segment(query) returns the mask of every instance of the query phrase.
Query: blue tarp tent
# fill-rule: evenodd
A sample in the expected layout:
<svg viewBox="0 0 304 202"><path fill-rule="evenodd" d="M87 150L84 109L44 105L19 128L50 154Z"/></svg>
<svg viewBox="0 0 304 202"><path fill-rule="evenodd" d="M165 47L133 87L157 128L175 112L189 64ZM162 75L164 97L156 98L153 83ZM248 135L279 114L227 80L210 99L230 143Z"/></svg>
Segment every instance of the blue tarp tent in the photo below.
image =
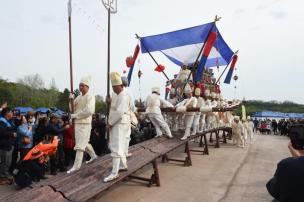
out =
<svg viewBox="0 0 304 202"><path fill-rule="evenodd" d="M48 112L49 111L51 110L49 108L41 107L39 109L38 107L35 111L37 112L44 113L44 114Z"/></svg>
<svg viewBox="0 0 304 202"><path fill-rule="evenodd" d="M65 114L65 112L57 108L53 107L52 109L51 107L51 112L57 114L55 115L61 116Z"/></svg>
<svg viewBox="0 0 304 202"><path fill-rule="evenodd" d="M267 111L263 111L261 112L256 112L251 115L251 117L266 118L281 118L298 119L304 119L304 114L302 113L285 113L279 112Z"/></svg>
<svg viewBox="0 0 304 202"><path fill-rule="evenodd" d="M25 114L30 111L34 111L33 108L29 107L17 107L14 109L20 111L21 114Z"/></svg>
<svg viewBox="0 0 304 202"><path fill-rule="evenodd" d="M304 114L302 113L303 114L299 113L289 113L287 114L288 118L293 119L304 119Z"/></svg>

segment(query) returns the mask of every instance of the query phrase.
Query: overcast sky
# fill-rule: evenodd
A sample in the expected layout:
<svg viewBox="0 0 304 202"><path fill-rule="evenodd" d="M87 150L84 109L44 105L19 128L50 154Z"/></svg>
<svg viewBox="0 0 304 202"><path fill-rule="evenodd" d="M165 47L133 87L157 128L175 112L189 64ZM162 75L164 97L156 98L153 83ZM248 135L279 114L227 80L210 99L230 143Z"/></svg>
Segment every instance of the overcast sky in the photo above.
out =
<svg viewBox="0 0 304 202"><path fill-rule="evenodd" d="M302 88L304 84L304 71L302 63L304 55L304 24L303 1L297 0L229 0L211 1L195 0L118 0L118 13L112 16L112 24L111 69L122 73L125 69L125 58L133 53L134 48L138 42L134 36L135 32L142 36L157 34L207 23L213 21L215 14L223 17L217 25L223 37L233 51L240 50L236 74L240 77L237 82L232 81L231 85L221 84L223 95L230 99L235 97L239 98L282 101L289 100L304 104L304 94ZM69 87L68 38L67 9L67 0L0 0L0 57L1 77L13 81L28 74L40 73L48 86L53 76L60 90ZM73 46L74 80L76 88L82 75L89 74L93 76L92 91L96 94L106 95L107 36L107 13L99 0L73 0ZM140 64L136 64L131 85L134 95L138 98L140 94L137 73L139 66L143 73L141 81L141 94L144 99L153 86L160 86L164 89L165 79L162 74L153 71L155 66L149 55L145 54L139 56ZM166 66L166 72L171 77L178 72L178 67L162 55L158 53L153 53L158 62Z"/></svg>

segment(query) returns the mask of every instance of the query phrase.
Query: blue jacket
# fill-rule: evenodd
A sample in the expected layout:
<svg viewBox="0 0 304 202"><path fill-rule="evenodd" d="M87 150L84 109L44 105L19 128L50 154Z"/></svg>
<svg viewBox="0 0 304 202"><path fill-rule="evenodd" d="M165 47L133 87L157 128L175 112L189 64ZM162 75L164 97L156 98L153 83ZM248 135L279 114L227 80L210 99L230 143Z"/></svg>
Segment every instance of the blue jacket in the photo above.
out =
<svg viewBox="0 0 304 202"><path fill-rule="evenodd" d="M7 120L3 117L1 117L0 120L0 150L7 150L7 151L11 150L11 149L14 144L15 139L13 136L14 131L15 133L15 128L14 124L10 121Z"/></svg>
<svg viewBox="0 0 304 202"><path fill-rule="evenodd" d="M22 124L24 125L20 125L17 129L17 137L18 145L19 149L32 148L33 146L33 135L32 131L28 130L28 124ZM30 141L30 143L28 144L24 144L22 141L24 136L29 137Z"/></svg>

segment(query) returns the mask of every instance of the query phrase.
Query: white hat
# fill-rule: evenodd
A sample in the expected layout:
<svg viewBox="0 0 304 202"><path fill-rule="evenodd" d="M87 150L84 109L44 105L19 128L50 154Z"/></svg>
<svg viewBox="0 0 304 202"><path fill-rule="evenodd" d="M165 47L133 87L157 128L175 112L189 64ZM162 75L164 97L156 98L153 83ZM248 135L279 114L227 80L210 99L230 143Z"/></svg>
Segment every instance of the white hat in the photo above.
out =
<svg viewBox="0 0 304 202"><path fill-rule="evenodd" d="M200 96L201 94L201 89L200 88L196 88L195 91L195 93L193 93L197 96Z"/></svg>
<svg viewBox="0 0 304 202"><path fill-rule="evenodd" d="M234 120L240 120L240 117L238 116L234 116Z"/></svg>
<svg viewBox="0 0 304 202"><path fill-rule="evenodd" d="M212 91L211 96L214 100L216 98L216 94L213 92Z"/></svg>
<svg viewBox="0 0 304 202"><path fill-rule="evenodd" d="M247 120L250 120L252 118L249 116L247 116Z"/></svg>
<svg viewBox="0 0 304 202"><path fill-rule="evenodd" d="M120 74L117 72L113 72L110 74L110 78L112 86L117 86L122 85L122 80Z"/></svg>
<svg viewBox="0 0 304 202"><path fill-rule="evenodd" d="M170 90L170 94L175 95L176 93L176 92L175 88L171 88Z"/></svg>
<svg viewBox="0 0 304 202"><path fill-rule="evenodd" d="M87 76L83 76L81 79L80 83L85 85L89 87L91 83L91 76L90 75L86 75Z"/></svg>
<svg viewBox="0 0 304 202"><path fill-rule="evenodd" d="M160 88L158 87L153 87L152 89L152 93L155 92L158 94L160 94Z"/></svg>
<svg viewBox="0 0 304 202"><path fill-rule="evenodd" d="M186 94L192 93L192 90L189 84L186 84L184 91L185 95Z"/></svg>

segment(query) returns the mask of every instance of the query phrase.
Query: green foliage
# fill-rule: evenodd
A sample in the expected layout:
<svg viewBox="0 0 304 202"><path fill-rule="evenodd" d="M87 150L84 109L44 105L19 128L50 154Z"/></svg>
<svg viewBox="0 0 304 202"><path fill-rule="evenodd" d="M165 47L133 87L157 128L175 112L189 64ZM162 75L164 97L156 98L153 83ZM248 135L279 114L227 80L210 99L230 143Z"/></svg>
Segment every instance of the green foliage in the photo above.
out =
<svg viewBox="0 0 304 202"><path fill-rule="evenodd" d="M102 101L98 100L96 100L95 108L95 112L97 113L106 114L106 103Z"/></svg>
<svg viewBox="0 0 304 202"><path fill-rule="evenodd" d="M8 101L9 107L26 106L30 106L34 108L43 107L56 107L60 109L65 111L69 111L69 93L70 93L68 89L66 89L62 92L58 92L54 79L52 79L49 89L43 88L42 85L43 82L41 82L40 75L30 75L24 77L20 83L15 83L9 82L0 78L0 104ZM99 99L96 99L96 112L101 113L106 113L106 103ZM77 88L74 92L76 96L80 95L80 92Z"/></svg>
<svg viewBox="0 0 304 202"><path fill-rule="evenodd" d="M298 104L290 101L286 101L282 102L272 101L266 102L258 100L248 100L250 101L246 101L245 105L246 109L246 112L249 116L251 113L263 111L274 111L286 113L304 113L304 105ZM239 113L240 115L241 110L240 106L236 111L238 115Z"/></svg>

